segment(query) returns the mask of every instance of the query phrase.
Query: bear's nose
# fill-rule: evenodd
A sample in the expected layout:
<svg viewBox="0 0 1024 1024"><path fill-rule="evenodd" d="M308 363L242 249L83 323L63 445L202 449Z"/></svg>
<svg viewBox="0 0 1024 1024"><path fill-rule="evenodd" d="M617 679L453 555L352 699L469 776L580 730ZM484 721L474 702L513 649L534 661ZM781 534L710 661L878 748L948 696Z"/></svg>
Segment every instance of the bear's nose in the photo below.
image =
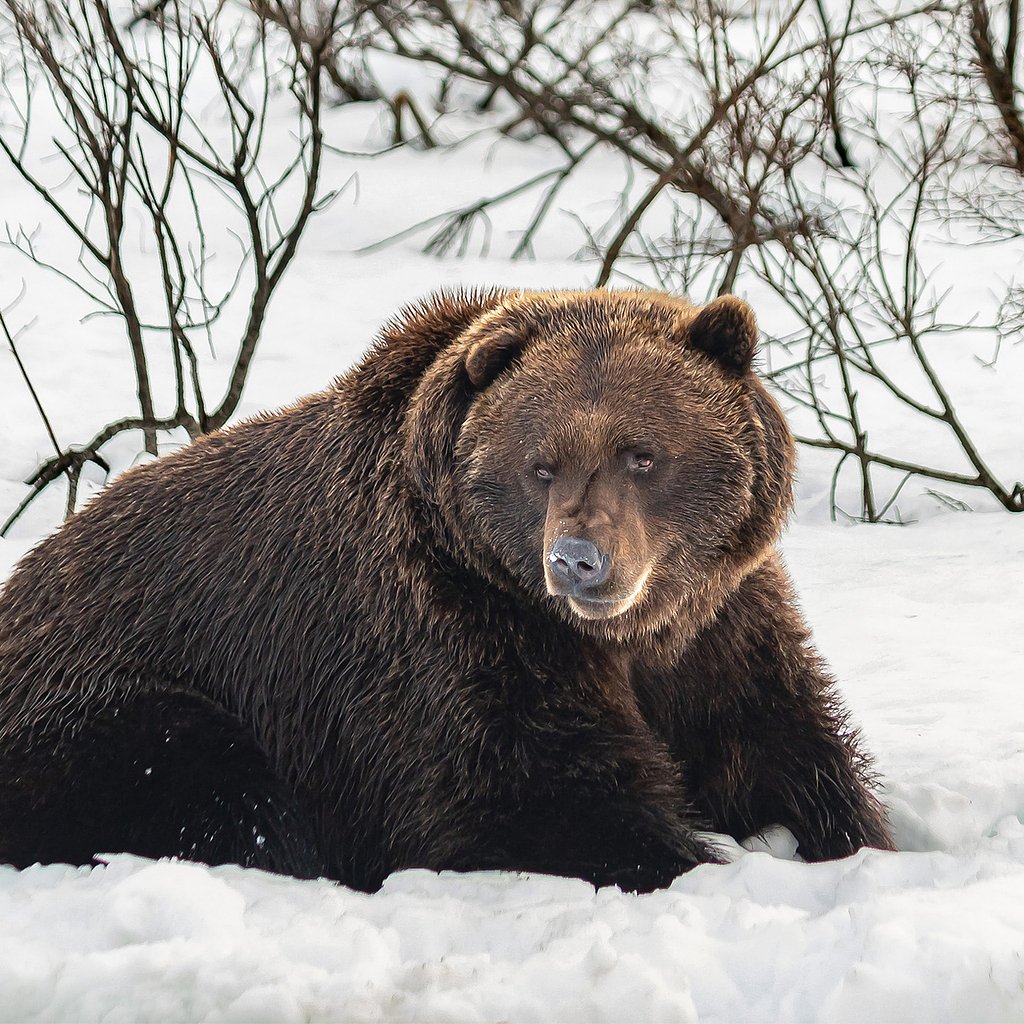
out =
<svg viewBox="0 0 1024 1024"><path fill-rule="evenodd" d="M610 571L611 558L591 542L577 537L561 537L554 543L548 556L548 561L553 573L556 577L585 589L595 588L607 579Z"/></svg>

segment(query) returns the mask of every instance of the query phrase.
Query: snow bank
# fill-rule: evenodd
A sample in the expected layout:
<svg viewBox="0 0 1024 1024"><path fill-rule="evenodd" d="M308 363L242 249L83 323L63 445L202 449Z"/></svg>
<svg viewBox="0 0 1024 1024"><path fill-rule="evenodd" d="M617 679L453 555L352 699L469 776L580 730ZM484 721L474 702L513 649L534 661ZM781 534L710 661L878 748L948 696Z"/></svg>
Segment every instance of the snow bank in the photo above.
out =
<svg viewBox="0 0 1024 1024"><path fill-rule="evenodd" d="M840 863L804 866L757 852L727 866L698 868L665 891L638 898L564 879L482 873L464 876L411 871L391 876L382 892L371 898L324 882L300 882L236 868L213 869L120 856L94 871L43 866L20 873L0 869L0 984L2 1021L484 1021L855 1021L1020 1020L1024 983L1019 911L1024 904L1024 825L1011 817L972 855L863 853Z"/></svg>

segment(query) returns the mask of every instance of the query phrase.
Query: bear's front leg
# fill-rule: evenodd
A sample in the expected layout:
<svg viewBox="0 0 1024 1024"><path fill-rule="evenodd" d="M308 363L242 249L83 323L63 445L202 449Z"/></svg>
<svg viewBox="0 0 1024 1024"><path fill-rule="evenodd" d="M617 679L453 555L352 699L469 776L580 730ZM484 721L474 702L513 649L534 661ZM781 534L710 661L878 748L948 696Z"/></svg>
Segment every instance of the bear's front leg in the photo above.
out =
<svg viewBox="0 0 1024 1024"><path fill-rule="evenodd" d="M598 887L615 885L626 891L646 892L666 886L681 874L698 864L720 862L720 855L694 830L698 822L686 795L679 770L664 744L646 729L624 721L609 709L591 708L591 712L518 739L519 758L505 760L501 783L493 788L491 799L469 843L470 854L457 865L464 869L499 868L583 878Z"/></svg>
<svg viewBox="0 0 1024 1024"><path fill-rule="evenodd" d="M687 650L674 678L659 682L675 694L666 728L676 755L687 767L687 777L697 807L717 829L742 839L779 823L791 829L799 844L798 853L807 860L832 859L848 855L863 847L894 849L882 805L871 790L870 763L846 717L827 674L777 572L771 571L747 582L716 622Z"/></svg>
<svg viewBox="0 0 1024 1024"><path fill-rule="evenodd" d="M866 784L867 760L857 746L856 735L845 728L842 716L831 708L822 715L809 714L802 703L782 700L749 712L745 717L713 720L702 742L693 744L693 777L700 804L716 829L741 839L781 823L797 838L799 855L812 862L848 856L862 847L894 849L881 804Z"/></svg>

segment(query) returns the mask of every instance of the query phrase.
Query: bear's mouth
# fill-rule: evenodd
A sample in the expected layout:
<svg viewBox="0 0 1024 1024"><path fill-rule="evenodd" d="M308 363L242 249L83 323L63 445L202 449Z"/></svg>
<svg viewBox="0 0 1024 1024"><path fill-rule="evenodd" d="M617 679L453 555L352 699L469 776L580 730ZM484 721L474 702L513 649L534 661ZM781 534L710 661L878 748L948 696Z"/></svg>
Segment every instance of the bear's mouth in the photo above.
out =
<svg viewBox="0 0 1024 1024"><path fill-rule="evenodd" d="M648 566L641 575L632 590L624 596L605 595L601 596L589 595L584 591L577 591L573 593L553 593L553 596L564 597L575 614L582 618L589 620L611 619L623 614L635 605L642 595L651 572L651 566Z"/></svg>
<svg viewBox="0 0 1024 1024"><path fill-rule="evenodd" d="M596 620L614 618L628 610L635 602L635 598L615 599L587 598L569 596L566 600L574 612L583 619Z"/></svg>

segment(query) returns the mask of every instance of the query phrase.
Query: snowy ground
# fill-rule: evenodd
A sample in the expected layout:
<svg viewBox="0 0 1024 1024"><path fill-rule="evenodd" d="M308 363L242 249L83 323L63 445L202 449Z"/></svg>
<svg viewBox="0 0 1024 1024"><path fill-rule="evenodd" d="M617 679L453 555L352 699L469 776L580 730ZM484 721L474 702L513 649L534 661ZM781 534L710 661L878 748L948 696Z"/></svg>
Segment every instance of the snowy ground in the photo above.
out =
<svg viewBox="0 0 1024 1024"><path fill-rule="evenodd" d="M18 873L0 867L0 1020L5 1021L624 1021L897 1021L1024 1020L1024 575L1024 517L1014 518L977 499L975 513L952 513L911 485L901 504L910 527L858 526L828 521L829 460L814 454L802 457L798 513L783 546L810 621L879 767L900 853L863 852L845 861L811 866L792 861L785 835L775 836L770 853L737 849L734 864L696 869L666 891L639 898L555 878L404 872L373 896L231 868L215 869L118 857L91 872L49 865ZM594 269L570 260L580 241L569 218L552 217L535 263L508 263L499 223L495 258L437 261L420 255L414 239L362 258L353 250L486 191L492 193L551 164L542 144L472 142L451 153L398 152L373 163L334 156L327 171L333 185L358 172L360 185L315 222L275 306L239 415L282 403L323 385L357 359L379 326L399 305L444 285L462 284L584 285ZM0 248L0 303L9 304L25 281L26 295L9 320L30 325L20 347L61 441L84 440L109 419L131 409L131 385L120 328L110 320L79 321L89 308L68 286ZM1024 430L1020 407L1023 345L1007 350L995 373L954 348L936 355L956 368L957 396L979 429L994 467L1021 476ZM22 499L25 479L48 452L48 442L7 349L0 348L0 519ZM58 524L64 497L54 487L0 543L0 580L28 547ZM342 148L376 148L383 136L377 112L363 106L331 113L330 138ZM32 197L0 166L4 216L33 224L44 219ZM960 283L967 295L984 293L999 270L978 253ZM578 186L578 209L598 207L600 165ZM116 470L134 461L138 440L124 437L107 449ZM51 223L41 238L66 259L74 250ZM940 441L913 437L914 423L892 425L925 448ZM766 302L757 311L768 329L777 310Z"/></svg>

